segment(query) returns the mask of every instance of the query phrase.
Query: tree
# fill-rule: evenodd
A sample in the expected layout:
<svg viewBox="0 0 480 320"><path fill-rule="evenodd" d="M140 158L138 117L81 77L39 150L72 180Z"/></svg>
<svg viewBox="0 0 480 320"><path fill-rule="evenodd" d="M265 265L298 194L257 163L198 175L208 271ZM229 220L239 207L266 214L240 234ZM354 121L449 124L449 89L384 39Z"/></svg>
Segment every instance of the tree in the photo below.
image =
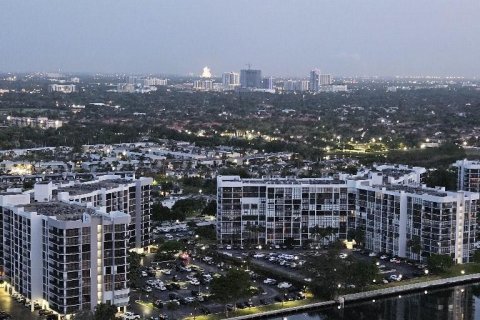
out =
<svg viewBox="0 0 480 320"><path fill-rule="evenodd" d="M102 303L98 303L96 307L93 319L96 320L115 320L115 315L117 311L117 309L114 305Z"/></svg>
<svg viewBox="0 0 480 320"><path fill-rule="evenodd" d="M238 269L229 269L225 275L219 277L214 279L211 283L211 292L213 296L213 299L225 305L230 302L234 303L238 300L249 296L250 294L249 289L251 285L250 277L248 273L242 270ZM226 309L226 313L228 317L228 315Z"/></svg>
<svg viewBox="0 0 480 320"><path fill-rule="evenodd" d="M201 213L202 215L206 215L215 216L217 212L217 202L214 200L212 200L207 203L207 204L203 209Z"/></svg>
<svg viewBox="0 0 480 320"><path fill-rule="evenodd" d="M166 306L168 310L169 310L171 314L170 315L172 319L176 319L175 318L173 315L174 311L178 309L179 307L178 303L175 301L169 301Z"/></svg>
<svg viewBox="0 0 480 320"><path fill-rule="evenodd" d="M427 264L428 268L431 272L445 272L450 268L452 267L454 263L452 258L450 256L446 255L435 254L431 254L428 258L427 260Z"/></svg>
<svg viewBox="0 0 480 320"><path fill-rule="evenodd" d="M288 249L292 249L294 247L295 241L293 237L287 237L286 239L285 237L284 244Z"/></svg>
<svg viewBox="0 0 480 320"><path fill-rule="evenodd" d="M127 258L127 262L129 265L129 269L128 276L129 286L135 288L136 286L137 288L140 283L140 267L141 257L138 253L134 252L129 252Z"/></svg>
<svg viewBox="0 0 480 320"><path fill-rule="evenodd" d="M421 245L421 241L419 236L413 236L412 239L409 240L407 244L409 246L412 253L419 254L421 253L422 246Z"/></svg>
<svg viewBox="0 0 480 320"><path fill-rule="evenodd" d="M473 255L473 262L478 263L480 263L480 250L476 250Z"/></svg>
<svg viewBox="0 0 480 320"><path fill-rule="evenodd" d="M74 315L73 319L76 320L91 320L94 318L94 314L89 310L88 309L86 310L81 310Z"/></svg>
<svg viewBox="0 0 480 320"><path fill-rule="evenodd" d="M348 231L347 238L350 240L354 240L357 245L363 247L365 242L365 231L359 228L355 229L351 229Z"/></svg>
<svg viewBox="0 0 480 320"><path fill-rule="evenodd" d="M154 203L151 208L152 212L152 220L159 221L161 222L166 221L173 220L172 212L169 208L164 206L160 203Z"/></svg>

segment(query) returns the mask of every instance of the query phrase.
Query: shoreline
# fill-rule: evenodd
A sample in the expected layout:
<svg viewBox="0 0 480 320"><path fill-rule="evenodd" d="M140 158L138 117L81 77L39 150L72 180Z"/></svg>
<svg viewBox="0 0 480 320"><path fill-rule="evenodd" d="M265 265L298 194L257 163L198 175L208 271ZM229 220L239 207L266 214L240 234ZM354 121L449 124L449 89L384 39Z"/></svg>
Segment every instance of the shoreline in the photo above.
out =
<svg viewBox="0 0 480 320"><path fill-rule="evenodd" d="M337 306L341 308L351 303L364 301L376 298L381 298L390 297L402 293L410 293L435 288L444 287L480 281L480 273L459 276L427 281L418 283L401 285L382 289L379 289L356 293L343 295L339 296L336 300L331 300L311 303L309 304L252 314L228 318L232 320L263 319L268 317L281 316L291 314L295 314L328 307Z"/></svg>

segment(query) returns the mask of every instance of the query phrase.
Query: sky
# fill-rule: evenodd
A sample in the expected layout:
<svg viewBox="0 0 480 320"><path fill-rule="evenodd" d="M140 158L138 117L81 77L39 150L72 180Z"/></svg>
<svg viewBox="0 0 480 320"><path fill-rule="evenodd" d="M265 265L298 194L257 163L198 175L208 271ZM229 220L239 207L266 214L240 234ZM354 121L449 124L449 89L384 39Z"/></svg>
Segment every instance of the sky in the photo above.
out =
<svg viewBox="0 0 480 320"><path fill-rule="evenodd" d="M480 1L476 0L375 0L122 0L0 0L0 72L22 72L43 71L117 73L190 74L200 75L204 66L209 66L213 74L218 76L227 71L237 71L250 65L261 70L264 75L306 77L311 69L318 68L324 73L345 76L451 76L480 77Z"/></svg>

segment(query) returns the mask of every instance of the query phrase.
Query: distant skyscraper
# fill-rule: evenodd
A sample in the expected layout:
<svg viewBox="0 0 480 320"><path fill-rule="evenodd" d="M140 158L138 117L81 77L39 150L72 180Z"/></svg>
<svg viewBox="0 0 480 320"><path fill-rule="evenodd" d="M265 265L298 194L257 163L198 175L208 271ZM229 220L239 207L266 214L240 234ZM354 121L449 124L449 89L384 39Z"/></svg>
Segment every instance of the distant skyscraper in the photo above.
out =
<svg viewBox="0 0 480 320"><path fill-rule="evenodd" d="M242 88L261 88L262 86L262 79L261 70L247 69L245 69L240 71L240 83Z"/></svg>
<svg viewBox="0 0 480 320"><path fill-rule="evenodd" d="M240 85L240 77L239 73L231 72L227 72L222 74L222 84L225 89L234 89Z"/></svg>
<svg viewBox="0 0 480 320"><path fill-rule="evenodd" d="M273 77L267 77L263 79L262 83L263 89L273 90Z"/></svg>
<svg viewBox="0 0 480 320"><path fill-rule="evenodd" d="M309 86L310 91L316 92L319 91L320 81L320 70L316 69L310 72L310 88Z"/></svg>
<svg viewBox="0 0 480 320"><path fill-rule="evenodd" d="M330 74L321 74L320 77L320 84L321 86L330 85L332 84L332 79Z"/></svg>

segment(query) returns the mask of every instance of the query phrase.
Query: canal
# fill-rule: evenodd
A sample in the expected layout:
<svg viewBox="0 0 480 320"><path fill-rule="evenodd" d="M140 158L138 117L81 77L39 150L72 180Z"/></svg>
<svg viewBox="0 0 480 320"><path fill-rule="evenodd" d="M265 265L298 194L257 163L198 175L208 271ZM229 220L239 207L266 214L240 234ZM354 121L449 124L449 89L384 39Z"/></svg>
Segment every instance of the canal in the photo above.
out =
<svg viewBox="0 0 480 320"><path fill-rule="evenodd" d="M357 303L347 304L344 309L332 308L328 308L306 312L306 313L269 318L269 320L311 320L315 319L328 320L344 319L349 320L457 320L480 320L480 284L470 284L415 293Z"/></svg>

